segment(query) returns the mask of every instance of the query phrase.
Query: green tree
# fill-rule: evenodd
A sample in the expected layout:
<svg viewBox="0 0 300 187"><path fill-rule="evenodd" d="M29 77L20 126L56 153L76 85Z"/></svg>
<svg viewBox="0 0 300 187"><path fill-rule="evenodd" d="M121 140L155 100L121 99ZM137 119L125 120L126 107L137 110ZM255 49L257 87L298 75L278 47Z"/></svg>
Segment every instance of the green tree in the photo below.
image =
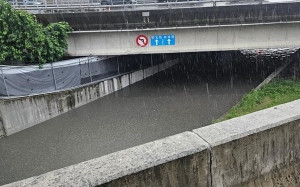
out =
<svg viewBox="0 0 300 187"><path fill-rule="evenodd" d="M5 1L0 0L0 63L3 63L5 61L10 62L15 61L19 61L27 63L37 63L41 65L47 62L51 62L56 61L61 59L64 54L67 47L67 32L71 31L71 27L65 22L53 23L45 27L36 21L35 17L24 11L17 11L12 8L10 4Z"/></svg>

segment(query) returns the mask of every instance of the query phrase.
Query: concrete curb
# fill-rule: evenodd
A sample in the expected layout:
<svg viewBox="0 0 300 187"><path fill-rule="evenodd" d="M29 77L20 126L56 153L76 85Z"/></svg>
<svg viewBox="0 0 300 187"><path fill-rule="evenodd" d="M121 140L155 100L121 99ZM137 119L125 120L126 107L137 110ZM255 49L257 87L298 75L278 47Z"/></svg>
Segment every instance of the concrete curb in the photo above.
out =
<svg viewBox="0 0 300 187"><path fill-rule="evenodd" d="M291 64L291 61L289 61L287 62L280 67L278 68L271 74L261 83L253 90L258 90L262 87L270 82L276 77L290 64Z"/></svg>

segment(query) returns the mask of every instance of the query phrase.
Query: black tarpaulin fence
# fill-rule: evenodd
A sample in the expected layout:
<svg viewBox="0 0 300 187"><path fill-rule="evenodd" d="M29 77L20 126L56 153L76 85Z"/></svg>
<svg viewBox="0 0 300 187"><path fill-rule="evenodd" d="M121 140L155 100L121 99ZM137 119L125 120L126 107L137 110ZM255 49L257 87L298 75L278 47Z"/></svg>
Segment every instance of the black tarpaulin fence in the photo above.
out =
<svg viewBox="0 0 300 187"><path fill-rule="evenodd" d="M44 64L41 70L38 65L24 66L0 66L0 96L21 96L45 93L72 88L85 84L121 74L152 66L162 61L162 57L159 55L149 55L147 56L138 55L134 56L123 56L107 58L92 56L61 61L52 63Z"/></svg>

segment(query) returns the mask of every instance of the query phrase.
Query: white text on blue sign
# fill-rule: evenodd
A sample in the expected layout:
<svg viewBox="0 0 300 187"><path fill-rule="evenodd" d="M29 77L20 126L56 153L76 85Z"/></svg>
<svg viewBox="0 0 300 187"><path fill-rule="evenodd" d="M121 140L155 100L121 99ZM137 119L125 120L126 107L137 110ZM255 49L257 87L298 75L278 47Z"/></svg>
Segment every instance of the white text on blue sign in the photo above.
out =
<svg viewBox="0 0 300 187"><path fill-rule="evenodd" d="M176 39L175 35L171 34L172 35L157 35L151 36L151 46L166 46L175 45L175 39Z"/></svg>

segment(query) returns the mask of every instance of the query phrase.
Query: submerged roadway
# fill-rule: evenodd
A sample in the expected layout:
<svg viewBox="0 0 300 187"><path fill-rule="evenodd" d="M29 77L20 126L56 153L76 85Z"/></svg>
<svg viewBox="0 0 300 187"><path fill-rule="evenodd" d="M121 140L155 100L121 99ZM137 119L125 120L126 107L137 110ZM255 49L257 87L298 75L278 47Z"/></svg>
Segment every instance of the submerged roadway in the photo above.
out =
<svg viewBox="0 0 300 187"><path fill-rule="evenodd" d="M230 69L220 66L215 66L213 61L194 58L196 62L189 62L188 57L185 62L138 83L57 117L5 138L0 139L0 185L23 179L91 159L114 152L162 138L179 133L208 125L227 111L241 99L243 95L259 84L265 74L254 65L248 66L243 63L238 63L234 65L229 65Z"/></svg>

